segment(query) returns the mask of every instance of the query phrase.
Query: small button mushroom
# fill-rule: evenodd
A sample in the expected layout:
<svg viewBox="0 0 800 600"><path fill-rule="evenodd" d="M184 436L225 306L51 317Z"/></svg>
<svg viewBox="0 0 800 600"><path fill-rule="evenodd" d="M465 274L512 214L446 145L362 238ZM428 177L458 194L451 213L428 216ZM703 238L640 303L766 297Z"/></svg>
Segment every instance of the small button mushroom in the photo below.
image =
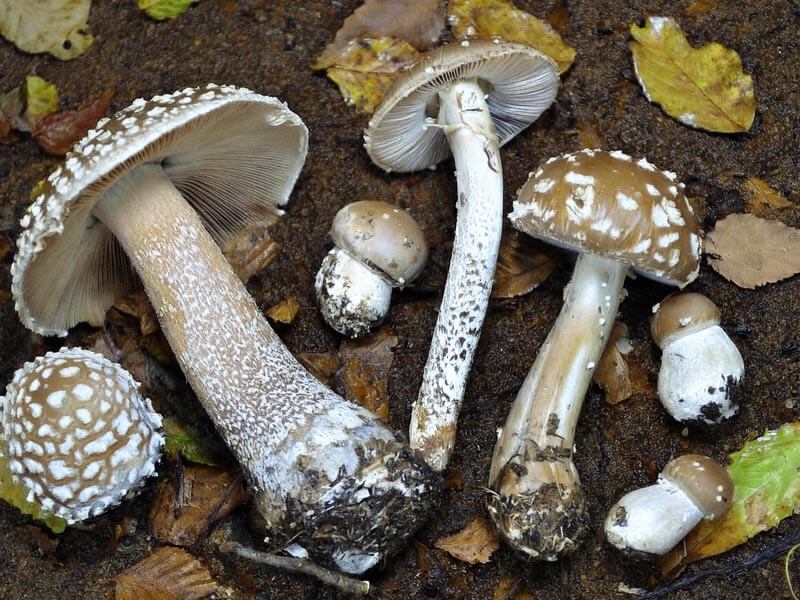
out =
<svg viewBox="0 0 800 600"><path fill-rule="evenodd" d="M80 348L63 349L35 358L16 371L2 401L2 422L4 450L13 479L29 490L27 500L72 523L101 514L139 488L153 472L165 440L159 432L161 417L153 411L150 401L141 396L138 382L123 368L100 355Z"/></svg>
<svg viewBox="0 0 800 600"><path fill-rule="evenodd" d="M351 337L363 335L382 321L388 312L392 287L402 287L415 279L423 269L427 260L428 248L423 232L407 212L390 204L380 201L358 201L345 206L336 213L330 234L336 246L324 258L315 280L315 287L318 305L326 322L335 330Z"/></svg>
<svg viewBox="0 0 800 600"><path fill-rule="evenodd" d="M653 308L654 314L651 326L652 338L662 350L661 366L658 379L658 393L662 403L673 418L679 422L717 424L734 416L738 411L738 388L744 373L743 359L737 347L720 326L720 310L710 299L699 293L677 293L669 296Z"/></svg>
<svg viewBox="0 0 800 600"><path fill-rule="evenodd" d="M645 558L663 555L676 545L703 519L720 519L730 508L734 492L734 486L725 468L706 456L691 454L678 457L668 463L654 485L631 491L620 499L610 510L605 521L605 531L608 541L617 548L633 556Z"/></svg>

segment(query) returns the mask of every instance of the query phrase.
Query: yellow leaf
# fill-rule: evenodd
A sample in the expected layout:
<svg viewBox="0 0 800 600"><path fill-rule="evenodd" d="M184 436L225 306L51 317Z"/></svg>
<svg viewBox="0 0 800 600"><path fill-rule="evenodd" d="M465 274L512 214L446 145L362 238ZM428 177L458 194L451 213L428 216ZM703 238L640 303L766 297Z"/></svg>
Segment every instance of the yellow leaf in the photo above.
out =
<svg viewBox="0 0 800 600"><path fill-rule="evenodd" d="M499 547L499 537L496 531L481 517L475 517L462 531L439 540L434 546L445 551L458 560L472 564L480 563L484 564L489 562L491 556Z"/></svg>
<svg viewBox="0 0 800 600"><path fill-rule="evenodd" d="M514 7L512 3L506 0L453 0L450 4L448 22L451 22L452 33L455 38L471 38L490 39L499 37L507 41L526 44L548 55L557 63L560 73L566 72L573 63L576 51L565 43L557 32L548 23Z"/></svg>
<svg viewBox="0 0 800 600"><path fill-rule="evenodd" d="M778 209L787 208L794 205L789 201L767 183L760 179L751 176L746 179L743 185L744 191L748 198L748 204L751 214L759 216L763 213L766 208Z"/></svg>
<svg viewBox="0 0 800 600"><path fill-rule="evenodd" d="M349 42L342 50L335 59L329 59L334 65L327 70L327 76L338 85L341 93L347 103L354 106L358 112L367 113L372 112L382 99L386 91L395 80L399 71L413 63L421 54L407 42L390 38L366 38Z"/></svg>
<svg viewBox="0 0 800 600"><path fill-rule="evenodd" d="M267 310L267 316L274 321L286 324L291 324L299 310L299 303L296 298L290 297Z"/></svg>
<svg viewBox="0 0 800 600"><path fill-rule="evenodd" d="M751 127L755 113L755 101L751 76L743 73L740 56L735 52L715 42L698 49L691 47L676 21L668 17L649 17L644 27L631 24L631 33L636 41L630 44L637 77L648 99L660 105L669 115L690 126L716 132L731 133L747 131Z"/></svg>
<svg viewBox="0 0 800 600"><path fill-rule="evenodd" d="M26 101L25 118L31 128L34 128L37 122L42 118L56 111L58 107L58 92L56 86L37 76L31 75L26 77L25 89Z"/></svg>

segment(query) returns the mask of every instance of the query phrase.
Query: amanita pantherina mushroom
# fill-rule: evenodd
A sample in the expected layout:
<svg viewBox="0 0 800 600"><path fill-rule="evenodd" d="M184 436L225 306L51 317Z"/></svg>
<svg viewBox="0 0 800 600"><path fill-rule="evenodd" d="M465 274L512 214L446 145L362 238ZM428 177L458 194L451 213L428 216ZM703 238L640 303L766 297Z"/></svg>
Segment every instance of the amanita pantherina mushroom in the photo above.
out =
<svg viewBox="0 0 800 600"><path fill-rule="evenodd" d="M671 416L678 421L716 424L732 417L738 412L738 400L736 392L744 373L744 365L742 357L736 346L720 326L720 310L711 300L699 293L677 293L669 296L653 308L654 316L651 325L651 332L655 342L663 350L658 381L658 393L662 403Z"/></svg>
<svg viewBox="0 0 800 600"><path fill-rule="evenodd" d="M37 358L18 369L0 401L2 405L3 450L15 483L21 483L29 490L27 501L39 504L43 509L72 523L101 514L139 488L153 472L165 440L159 432L161 418L139 391L139 385L126 370L98 354L78 348L63 348Z"/></svg>
<svg viewBox="0 0 800 600"><path fill-rule="evenodd" d="M491 291L502 229L503 180L499 148L535 120L555 99L559 81L554 61L529 47L507 43L465 41L436 49L423 56L414 66L402 73L375 112L365 133L365 148L375 163L387 171L409 172L432 167L452 154L456 168L458 213L450 266L419 394L411 415L410 442L437 471L445 468L454 444L457 418Z"/></svg>
<svg viewBox="0 0 800 600"><path fill-rule="evenodd" d="M530 177L519 193L509 217L514 227L535 237L579 252L572 279L564 293L564 306L519 391L498 440L491 465L489 511L503 537L515 547L534 558L553 560L573 550L588 525L585 501L572 457L575 427L584 398L616 316L628 269L670 285L685 286L698 275L701 244L697 220L673 173L659 171L644 159L636 161L621 152L586 150L550 159Z"/></svg>
<svg viewBox="0 0 800 600"><path fill-rule="evenodd" d="M690 454L678 457L670 461L659 476L656 484L629 492L611 508L605 521L605 535L611 544L631 555L645 558L664 554L677 544L703 519L721 518L729 510L733 498L734 486L726 470L716 462L706 456Z"/></svg>
<svg viewBox="0 0 800 600"><path fill-rule="evenodd" d="M362 335L381 322L389 311L392 287L402 287L415 279L425 266L428 254L428 247L423 233L416 222L406 211L382 201L359 201L347 205L338 211L333 222L331 233L335 246L325 257L315 279L315 287L318 305L325 320L335 330L351 337Z"/></svg>
<svg viewBox="0 0 800 600"><path fill-rule="evenodd" d="M240 88L211 85L204 89L187 89L147 101L139 100L87 134L50 178L23 218L11 285L22 321L37 333L62 335L80 320L100 325L112 300L127 289L130 269L125 254L141 279L166 336L193 390L247 473L258 507L278 545L292 539L294 551L349 572L362 572L401 547L434 502L435 476L371 412L343 400L304 370L278 338L216 245L246 221L276 213L275 205L285 203L305 157L308 133L300 119L279 101Z"/></svg>

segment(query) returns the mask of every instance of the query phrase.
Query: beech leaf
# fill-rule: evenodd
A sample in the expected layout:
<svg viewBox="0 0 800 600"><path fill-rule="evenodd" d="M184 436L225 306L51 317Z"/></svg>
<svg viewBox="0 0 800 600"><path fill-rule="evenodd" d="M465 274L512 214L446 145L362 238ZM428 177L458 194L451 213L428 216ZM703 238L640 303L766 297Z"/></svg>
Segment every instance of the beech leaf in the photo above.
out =
<svg viewBox="0 0 800 600"><path fill-rule="evenodd" d="M683 542L661 559L660 566L663 573L673 575L690 563L700 559L719 554L743 543L760 532L773 528L782 520L800 510L800 422L786 423L777 430L768 431L762 436L744 445L742 449L731 455L731 462L727 470L734 484L735 491L731 509L722 519L711 521L702 521L687 537Z"/></svg>
<svg viewBox="0 0 800 600"><path fill-rule="evenodd" d="M764 181L758 178L750 176L744 181L743 188L748 200L748 206L751 214L759 216L765 212L765 209L781 209L793 206L793 203L789 201L777 191Z"/></svg>
<svg viewBox="0 0 800 600"><path fill-rule="evenodd" d="M62 60L74 59L86 52L94 39L89 32L88 22L91 0L31 0L11 1L0 1L0 34L24 52L35 53L47 52Z"/></svg>
<svg viewBox="0 0 800 600"><path fill-rule="evenodd" d="M481 517L475 517L462 531L439 540L434 546L445 551L456 559L473 565L478 563L485 564L489 562L491 556L499 547L499 537L496 531Z"/></svg>
<svg viewBox="0 0 800 600"><path fill-rule="evenodd" d="M605 390L605 400L610 404L616 404L629 398L635 393L648 393L652 391L646 375L640 366L627 358L633 348L628 338L629 334L628 328L623 323L616 321L613 326L607 343L602 356L593 375L593 381Z"/></svg>
<svg viewBox="0 0 800 600"><path fill-rule="evenodd" d="M116 582L115 596L116 600L198 600L218 591L218 587L205 567L193 556L181 548L163 547L114 578Z"/></svg>
<svg viewBox="0 0 800 600"><path fill-rule="evenodd" d="M54 156L64 156L78 140L82 138L97 121L107 113L110 99L113 94L111 91L104 91L98 97L86 100L77 110L68 110L51 114L38 121L33 131L33 137L44 151Z"/></svg>
<svg viewBox="0 0 800 600"><path fill-rule="evenodd" d="M494 283L491 294L492 298L510 298L527 294L543 282L555 268L555 262L545 250L543 244L534 240L526 235L512 229L504 233L503 238L499 251Z"/></svg>
<svg viewBox="0 0 800 600"><path fill-rule="evenodd" d="M454 0L450 2L448 21L451 25L453 38L471 38L490 39L497 38L530 46L549 56L557 63L560 73L566 72L572 64L576 53L575 49L566 44L558 33L549 23L517 8L509 0Z"/></svg>
<svg viewBox="0 0 800 600"><path fill-rule="evenodd" d="M748 214L732 214L716 223L714 230L707 234L706 249L709 264L722 276L742 288L751 289L787 278L800 272L800 231L776 221L770 221Z"/></svg>
<svg viewBox="0 0 800 600"><path fill-rule="evenodd" d="M200 0L137 0L137 8L145 11L148 16L156 20L163 20L172 19L178 16L184 12L193 4Z"/></svg>
<svg viewBox="0 0 800 600"><path fill-rule="evenodd" d="M644 27L632 24L630 30L635 41L630 43L636 74L648 100L657 103L671 116L692 127L723 133L743 132L750 129L755 115L755 101L752 78L742 71L741 59L737 53L717 43L712 43L696 49L689 44L677 22L669 17L648 17Z"/></svg>

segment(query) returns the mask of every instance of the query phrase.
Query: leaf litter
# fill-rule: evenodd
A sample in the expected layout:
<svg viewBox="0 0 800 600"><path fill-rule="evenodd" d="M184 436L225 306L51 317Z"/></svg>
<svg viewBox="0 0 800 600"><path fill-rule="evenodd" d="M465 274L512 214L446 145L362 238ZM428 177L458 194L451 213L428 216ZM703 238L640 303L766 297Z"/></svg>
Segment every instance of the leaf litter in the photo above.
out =
<svg viewBox="0 0 800 600"><path fill-rule="evenodd" d="M159 549L114 578L116 583L115 600L199 600L217 592L219 588L212 578L208 570L191 554L180 548L168 546Z"/></svg>
<svg viewBox="0 0 800 600"><path fill-rule="evenodd" d="M62 60L69 60L80 56L86 52L95 40L89 31L88 20L92 0L24 0L0 2L0 35L17 46L20 50L30 53L41 53L46 52Z"/></svg>
<svg viewBox="0 0 800 600"><path fill-rule="evenodd" d="M472 565L488 563L492 554L499 548L499 537L494 528L490 526L483 517L474 517L464 529L452 535L441 539L436 542L435 547L445 551L458 560Z"/></svg>

